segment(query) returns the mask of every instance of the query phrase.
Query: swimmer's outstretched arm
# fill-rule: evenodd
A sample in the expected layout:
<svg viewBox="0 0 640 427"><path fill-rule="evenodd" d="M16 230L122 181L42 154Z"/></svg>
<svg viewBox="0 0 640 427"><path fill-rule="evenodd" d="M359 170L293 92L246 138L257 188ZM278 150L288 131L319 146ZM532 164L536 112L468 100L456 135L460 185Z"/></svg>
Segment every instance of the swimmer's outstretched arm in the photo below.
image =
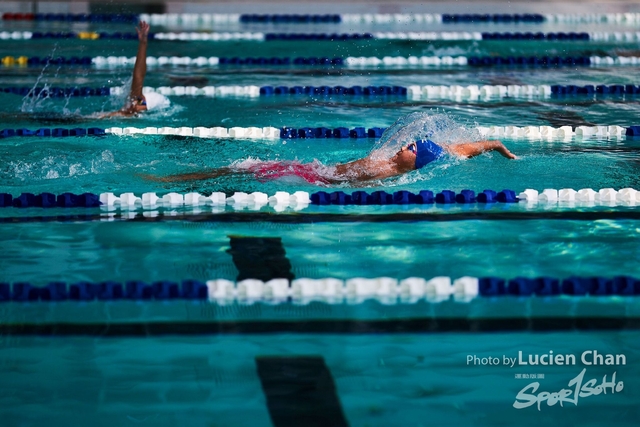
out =
<svg viewBox="0 0 640 427"><path fill-rule="evenodd" d="M474 157L486 152L496 151L506 158L513 159L517 159L517 157L506 148L502 142L495 140L488 140L482 141L468 143L464 143L453 145L446 147L448 151L449 151L456 155L467 158Z"/></svg>
<svg viewBox="0 0 640 427"><path fill-rule="evenodd" d="M220 168L197 172L188 173L171 175L162 177L151 175L140 175L143 179L158 182L173 182L192 181L212 179L225 176L245 174L250 173L250 171L234 169L227 167Z"/></svg>

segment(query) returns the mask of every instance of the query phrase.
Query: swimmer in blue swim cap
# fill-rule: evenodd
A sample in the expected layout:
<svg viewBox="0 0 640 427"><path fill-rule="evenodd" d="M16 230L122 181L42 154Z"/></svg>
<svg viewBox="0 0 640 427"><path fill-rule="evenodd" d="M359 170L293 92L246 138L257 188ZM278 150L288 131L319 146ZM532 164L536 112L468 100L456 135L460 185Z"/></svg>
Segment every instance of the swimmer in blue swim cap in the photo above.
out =
<svg viewBox="0 0 640 427"><path fill-rule="evenodd" d="M506 158L517 159L500 141L491 140L463 143L441 146L427 139L423 139L418 141L409 143L401 148L391 159L387 159L371 156L351 162L334 166L337 177L346 177L350 181L363 181L383 179L403 174L421 168L434 161L448 154L462 158L471 158L486 152L496 151Z"/></svg>
<svg viewBox="0 0 640 427"><path fill-rule="evenodd" d="M120 110L113 112L99 115L100 118L111 117L125 117L136 116L140 113L169 106L170 102L166 97L158 93L151 93L143 94L143 89L147 68L146 62L148 38L150 27L145 21L141 21L136 28L139 42L133 73L133 77L129 94L124 105Z"/></svg>
<svg viewBox="0 0 640 427"><path fill-rule="evenodd" d="M462 158L471 158L486 152L496 151L508 159L517 159L499 140L489 140L463 143L441 146L427 139L424 139L404 145L392 158L375 155L375 152L364 158L347 163L332 165L324 165L317 161L305 164L295 161L268 161L248 160L225 167L203 171L160 177L149 175L142 175L145 179L162 182L191 181L216 178L224 176L240 174L253 174L255 178L261 181L286 177L297 177L312 184L325 185L353 182L358 183L383 179L404 174L422 168L428 164L448 154Z"/></svg>

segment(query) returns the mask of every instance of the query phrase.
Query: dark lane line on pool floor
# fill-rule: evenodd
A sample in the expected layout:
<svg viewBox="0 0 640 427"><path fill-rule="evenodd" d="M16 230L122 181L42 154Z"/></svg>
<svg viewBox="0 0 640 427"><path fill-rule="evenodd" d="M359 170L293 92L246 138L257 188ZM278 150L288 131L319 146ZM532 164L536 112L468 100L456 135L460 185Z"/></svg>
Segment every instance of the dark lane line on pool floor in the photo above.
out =
<svg viewBox="0 0 640 427"><path fill-rule="evenodd" d="M260 356L255 359L257 367L257 371L267 403L267 407L274 427L348 427L338 396L334 380L322 356Z"/></svg>
<svg viewBox="0 0 640 427"><path fill-rule="evenodd" d="M264 281L268 281L272 279L286 279L292 281L295 277L291 270L292 268L291 263L287 257L280 237L257 237L229 236L230 244L230 249L226 250L232 256L233 262L239 273L236 280L255 279Z"/></svg>
<svg viewBox="0 0 640 427"><path fill-rule="evenodd" d="M163 215L148 217L140 213L133 217L117 214L108 218L101 214L85 215L69 215L26 217L0 217L0 225L6 224L58 222L62 223L95 221L110 222L114 221L147 222L154 223L176 221L201 222L238 223L263 222L295 224L316 223L358 223L413 222L445 222L475 220L498 221L529 220L570 220L583 221L606 220L640 220L640 210L627 210L623 211L591 211L519 212L468 212L446 213L381 213L377 214L325 213L311 213L277 214L265 212L199 213L195 214Z"/></svg>
<svg viewBox="0 0 640 427"><path fill-rule="evenodd" d="M156 322L94 323L6 323L0 325L0 334L16 336L67 336L114 337L140 337L174 335L188 336L195 335L258 334L287 333L312 334L362 334L449 333L524 332L593 331L601 331L640 330L640 317L626 317L614 316L588 317L543 317L539 318L515 317L477 319L459 318L414 318L383 320L346 320L342 319L330 320L259 320L232 322L226 321Z"/></svg>

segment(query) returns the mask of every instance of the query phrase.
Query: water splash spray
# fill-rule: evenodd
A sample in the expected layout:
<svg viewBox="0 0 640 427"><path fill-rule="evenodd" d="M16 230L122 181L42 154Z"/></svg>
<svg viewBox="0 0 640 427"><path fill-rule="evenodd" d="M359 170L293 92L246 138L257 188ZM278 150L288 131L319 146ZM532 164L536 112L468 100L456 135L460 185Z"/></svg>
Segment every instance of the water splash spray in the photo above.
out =
<svg viewBox="0 0 640 427"><path fill-rule="evenodd" d="M481 135L473 128L468 128L457 122L448 114L434 110L422 112L415 112L401 117L385 131L380 140L376 142L371 151L371 156L378 158L391 158L404 146L415 141L427 138L440 145L451 145L459 143L481 140Z"/></svg>
<svg viewBox="0 0 640 427"><path fill-rule="evenodd" d="M25 97L23 97L22 104L20 108L21 112L32 113L40 109L49 97L50 99L49 90L51 86L47 83L43 84L44 95L41 95L42 91L36 96L36 91L41 81L44 77L46 71L50 64L51 63L47 61L44 66L32 87ZM59 45L56 42L51 53L51 58L54 55Z"/></svg>

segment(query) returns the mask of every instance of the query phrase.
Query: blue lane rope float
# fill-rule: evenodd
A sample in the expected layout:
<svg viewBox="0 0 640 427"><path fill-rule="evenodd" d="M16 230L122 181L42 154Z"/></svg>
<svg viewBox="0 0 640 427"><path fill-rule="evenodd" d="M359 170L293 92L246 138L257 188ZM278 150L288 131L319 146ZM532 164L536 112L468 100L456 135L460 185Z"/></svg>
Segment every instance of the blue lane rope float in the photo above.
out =
<svg viewBox="0 0 640 427"><path fill-rule="evenodd" d="M311 204L318 205L382 205L443 204L497 203L517 203L519 200L514 191L506 189L499 192L491 190L485 190L477 195L471 190L463 190L457 194L453 191L445 190L436 194L428 190L423 190L417 193L406 191L398 191L391 193L383 191L376 191L369 193L362 191L356 191L350 194L341 191L327 192L323 191L315 192L310 195Z"/></svg>
<svg viewBox="0 0 640 427"><path fill-rule="evenodd" d="M53 282L41 287L35 286L25 282L18 282L11 285L5 283L0 283L0 301L26 302L47 301L53 302L66 301L85 301L100 300L104 301L125 300L152 300L187 299L208 299L208 293L207 284L198 281L188 280L180 283L165 281L159 281L147 284L139 281L130 281L123 284L109 281L99 283L83 282L69 284L62 282Z"/></svg>
<svg viewBox="0 0 640 427"><path fill-rule="evenodd" d="M220 279L203 282L197 280L144 282L140 281L129 281L122 283L113 281L68 283L64 282L51 282L43 286L37 286L27 282L0 283L0 303L23 303L77 301L119 301L134 300L139 301L202 300L232 302L255 302L264 301L287 302L291 300L317 300L336 304L373 299L381 299L389 303L414 303L423 299L433 302L440 302L452 299L469 302L477 298L534 297L631 297L640 295L640 279L623 275L611 277L586 277L574 276L565 278L543 277L517 277L509 279L494 277L478 277L467 276L454 279L445 276L428 279L414 277L398 280L390 277L341 279L331 278L314 279L302 278L290 281L286 279L274 279L267 281L247 279L236 282Z"/></svg>
<svg viewBox="0 0 640 427"><path fill-rule="evenodd" d="M78 207L89 208L100 207L101 203L98 195L90 193L77 194L71 193L64 193L57 195L45 192L37 195L30 193L23 193L14 198L11 194L5 193L0 193L0 207L4 207L27 208L31 207L50 208L60 207L67 208L74 208Z"/></svg>
<svg viewBox="0 0 640 427"><path fill-rule="evenodd" d="M69 57L19 57L15 58L10 56L6 56L1 58L3 66L18 66L23 65L32 66L55 65L67 65L72 66L74 65L89 66L93 64L93 57L75 57L77 56Z"/></svg>
<svg viewBox="0 0 640 427"><path fill-rule="evenodd" d="M70 137L93 136L101 136L106 135L105 129L93 127L91 128L41 128L33 130L23 128L13 129L4 129L0 130L0 139L11 137Z"/></svg>
<svg viewBox="0 0 640 427"><path fill-rule="evenodd" d="M373 34L369 33L264 33L264 41L321 41L339 41L362 40L367 40L376 38Z"/></svg>
<svg viewBox="0 0 640 427"><path fill-rule="evenodd" d="M569 41L587 41L591 39L590 34L585 32L575 33L577 32L552 32L548 33L536 32L537 33L527 32L523 33L519 32L481 32L482 40L526 40Z"/></svg>
<svg viewBox="0 0 640 427"><path fill-rule="evenodd" d="M340 14L326 14L322 15L316 14L242 14L239 18L239 22L246 23L275 23L273 24L282 23L340 23L342 20Z"/></svg>
<svg viewBox="0 0 640 427"><path fill-rule="evenodd" d="M294 128L285 127L280 129L280 139L356 139L371 138L379 138L386 129L387 128L374 127L372 128L358 127L350 129L345 127L332 128L318 127Z"/></svg>
<svg viewBox="0 0 640 427"><path fill-rule="evenodd" d="M640 295L640 280L627 276L617 276L612 278L602 277L582 277L574 276L563 279L545 277L535 278L518 277L508 280L492 277L480 278L478 282L479 295L485 297L508 296L557 296L561 295L572 296L633 296Z"/></svg>
<svg viewBox="0 0 640 427"><path fill-rule="evenodd" d="M281 58L249 57L245 58L233 57L220 57L218 61L218 65L273 65L277 66L284 65L288 65L323 66L329 66L344 65L344 59L336 57L332 58L324 57L299 57L291 58L287 57Z"/></svg>
<svg viewBox="0 0 640 427"><path fill-rule="evenodd" d="M105 87L89 88L91 87L69 87L65 88L55 87L42 88L38 87L6 87L1 89L5 93L13 94L23 96L30 96L43 98L50 97L54 98L59 97L83 97L104 96L115 95L111 88Z"/></svg>
<svg viewBox="0 0 640 427"><path fill-rule="evenodd" d="M587 66L592 65L591 57L585 56L553 57L545 56L539 57L535 56L523 57L494 57L490 56L478 57L473 56L467 58L467 65L474 67L519 66L526 67L551 67L574 66Z"/></svg>
<svg viewBox="0 0 640 427"><path fill-rule="evenodd" d="M516 23L520 22L525 23L541 23L545 21L544 15L538 14L442 14L442 22L445 23Z"/></svg>
<svg viewBox="0 0 640 427"><path fill-rule="evenodd" d="M117 23L134 23L138 21L139 16L136 14L90 14L81 13L77 14L67 13L3 13L1 18L4 20L54 21L73 22Z"/></svg>
<svg viewBox="0 0 640 427"><path fill-rule="evenodd" d="M33 130L22 128L16 129L4 129L0 130L0 139L12 137L61 137L78 136L95 135L97 136L106 134L105 129L99 128L90 128L86 129L82 128L74 128L70 129L64 128L42 128Z"/></svg>
<svg viewBox="0 0 640 427"><path fill-rule="evenodd" d="M328 95L347 96L351 95L372 96L407 96L407 88L402 86L354 86L350 87L338 86L333 87L329 86L294 86L290 87L284 86L262 86L260 89L260 96L283 95Z"/></svg>

